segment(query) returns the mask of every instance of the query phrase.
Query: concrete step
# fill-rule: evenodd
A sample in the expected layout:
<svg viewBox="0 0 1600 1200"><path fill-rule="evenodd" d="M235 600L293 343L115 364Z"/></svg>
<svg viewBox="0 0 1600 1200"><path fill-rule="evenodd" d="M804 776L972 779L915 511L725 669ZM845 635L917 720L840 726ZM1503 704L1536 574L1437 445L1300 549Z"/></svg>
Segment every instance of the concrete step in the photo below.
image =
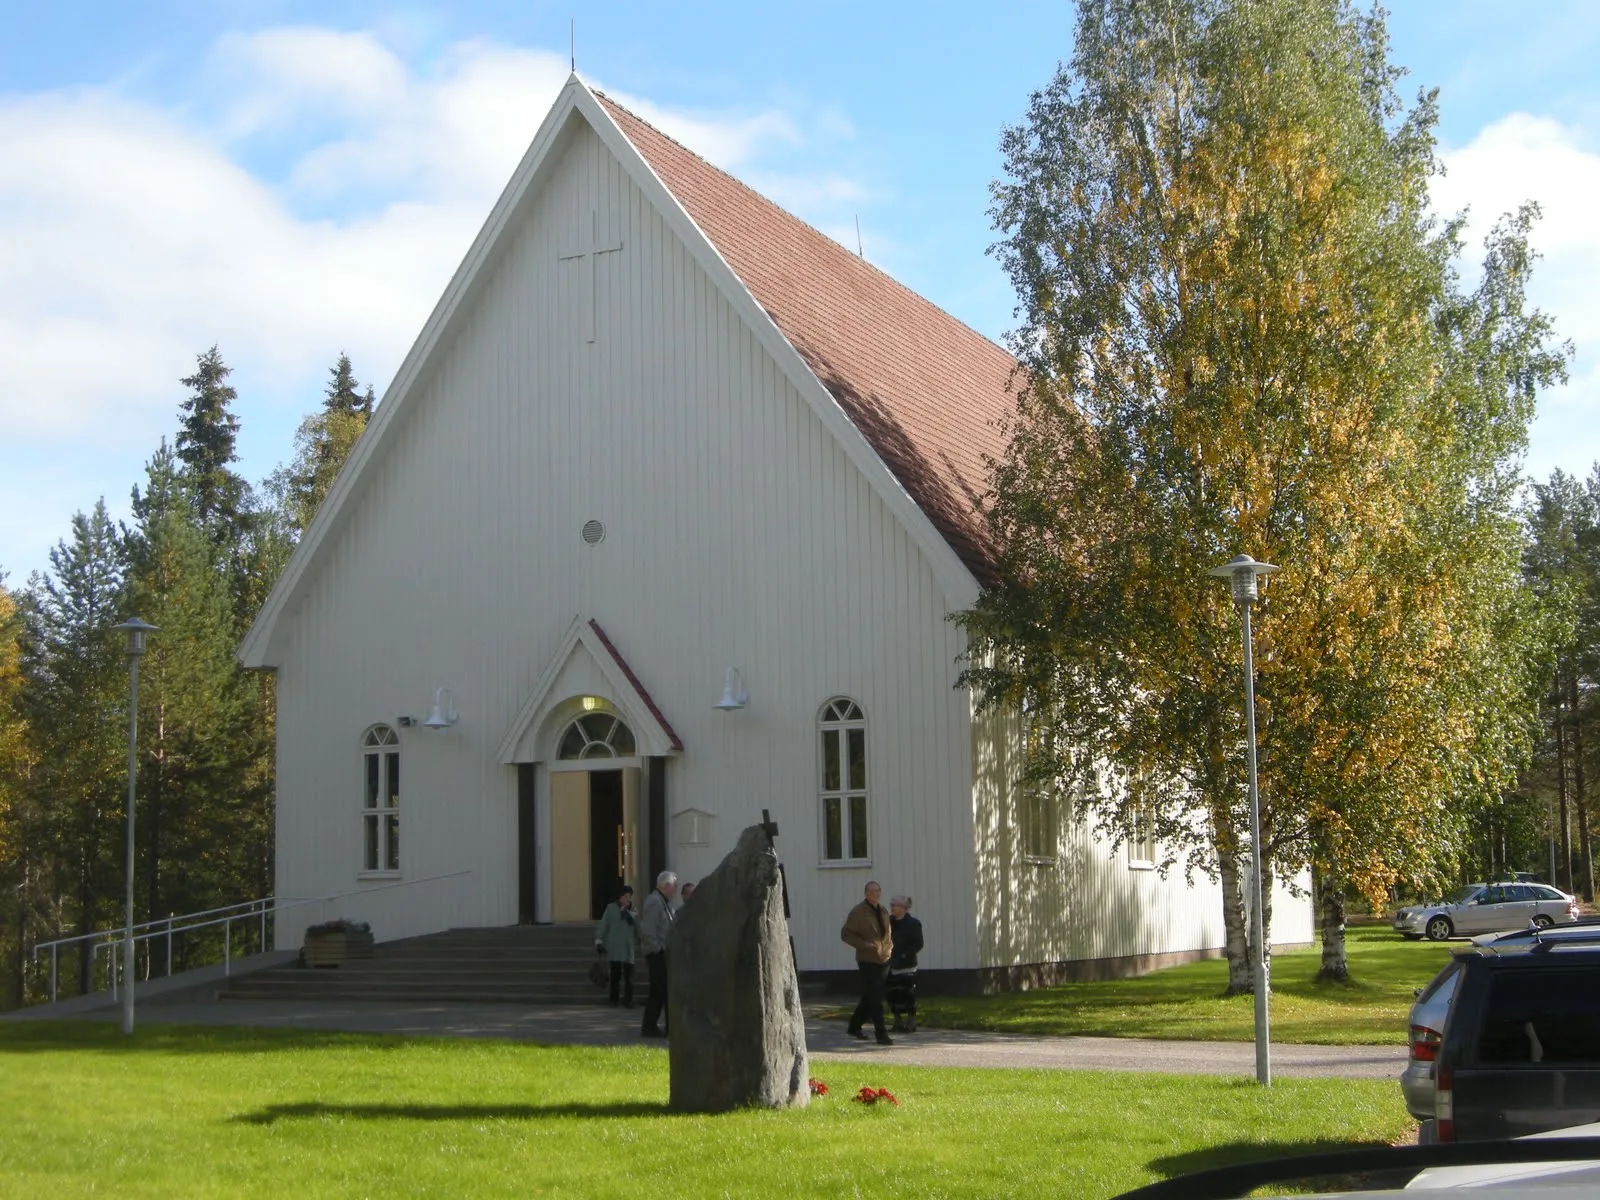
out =
<svg viewBox="0 0 1600 1200"><path fill-rule="evenodd" d="M335 967L309 968L296 965L272 968L227 983L217 995L224 1000L343 1000L560 1004L585 1004L603 1000L604 992L589 982L585 974L594 957L592 924L464 929L375 945L372 957L353 960Z"/></svg>

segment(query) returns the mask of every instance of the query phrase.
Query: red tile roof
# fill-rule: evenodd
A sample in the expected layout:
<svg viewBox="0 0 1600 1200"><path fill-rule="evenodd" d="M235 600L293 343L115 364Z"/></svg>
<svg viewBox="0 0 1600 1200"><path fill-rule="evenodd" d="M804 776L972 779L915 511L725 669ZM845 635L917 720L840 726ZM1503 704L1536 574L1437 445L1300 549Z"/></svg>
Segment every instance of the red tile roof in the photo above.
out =
<svg viewBox="0 0 1600 1200"><path fill-rule="evenodd" d="M998 424L1015 410L1008 387L1016 362L1006 351L729 175L717 169L606 96L596 93L606 110L851 419L910 496L981 582L992 578L993 550L973 506L989 487L984 455L999 457L1006 446Z"/></svg>

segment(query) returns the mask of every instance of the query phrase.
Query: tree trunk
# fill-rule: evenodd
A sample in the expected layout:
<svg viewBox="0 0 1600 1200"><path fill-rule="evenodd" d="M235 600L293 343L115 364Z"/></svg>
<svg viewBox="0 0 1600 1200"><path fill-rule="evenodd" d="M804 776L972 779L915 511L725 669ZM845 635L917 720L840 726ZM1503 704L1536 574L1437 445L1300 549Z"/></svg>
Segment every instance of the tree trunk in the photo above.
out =
<svg viewBox="0 0 1600 1200"><path fill-rule="evenodd" d="M1557 810L1559 855L1556 877L1550 881L1560 887L1564 877L1566 891L1573 892L1567 783L1567 745L1563 702L1558 681L1555 710Z"/></svg>
<svg viewBox="0 0 1600 1200"><path fill-rule="evenodd" d="M1263 861L1262 898L1263 912L1260 926L1263 943L1261 958L1270 990L1270 978L1272 947L1271 928L1273 901L1274 874L1270 862ZM1263 837L1265 845L1266 837L1264 832Z"/></svg>
<svg viewBox="0 0 1600 1200"><path fill-rule="evenodd" d="M1318 918L1321 947L1321 961L1317 980L1342 983L1348 982L1349 976L1345 934L1346 920L1343 881L1327 870L1315 870L1313 874L1313 894Z"/></svg>
<svg viewBox="0 0 1600 1200"><path fill-rule="evenodd" d="M1567 679L1569 705L1572 724L1571 734L1573 766L1573 789L1577 813L1581 894L1585 901L1592 903L1594 899L1594 878L1591 848L1591 837L1586 805L1584 765L1576 665Z"/></svg>
<svg viewBox="0 0 1600 1200"><path fill-rule="evenodd" d="M1225 954L1228 965L1228 995L1247 994L1253 992L1249 939L1243 888L1245 872L1241 871L1237 854L1218 851L1222 896L1225 942Z"/></svg>

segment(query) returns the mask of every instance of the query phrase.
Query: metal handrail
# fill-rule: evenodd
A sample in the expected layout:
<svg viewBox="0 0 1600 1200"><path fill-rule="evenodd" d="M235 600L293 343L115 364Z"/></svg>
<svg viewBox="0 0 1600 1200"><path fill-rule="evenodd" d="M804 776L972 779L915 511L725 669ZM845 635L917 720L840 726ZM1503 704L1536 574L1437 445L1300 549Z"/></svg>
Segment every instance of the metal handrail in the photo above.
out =
<svg viewBox="0 0 1600 1200"><path fill-rule="evenodd" d="M288 910L404 887L473 875L470 869L412 880L403 880L329 895L280 901L274 896L146 922L135 927L134 943L164 936L167 940L166 976L172 973L172 934L222 925L224 932L224 977L231 975L231 926L234 921L258 918L260 926L260 945L266 947L266 918ZM41 950L48 948L51 953L51 1003L57 1000L59 948L64 945L97 938L102 939L91 948L91 979L102 947L108 950L107 969L112 999L118 995L119 965L113 951L126 940L126 928L118 928L41 943L34 947L34 961ZM209 920L193 920L198 917L209 917ZM243 913L230 910L247 909Z"/></svg>
<svg viewBox="0 0 1600 1200"><path fill-rule="evenodd" d="M234 909L249 908L253 910L256 905L270 904L274 897L268 897L184 914L172 914L165 918L159 918L133 925L135 931L166 925L173 921L186 921L194 918L229 912ZM114 935L119 939L124 935L125 927L119 927L114 930L103 930L37 943L32 950L35 961L39 952L46 949Z"/></svg>

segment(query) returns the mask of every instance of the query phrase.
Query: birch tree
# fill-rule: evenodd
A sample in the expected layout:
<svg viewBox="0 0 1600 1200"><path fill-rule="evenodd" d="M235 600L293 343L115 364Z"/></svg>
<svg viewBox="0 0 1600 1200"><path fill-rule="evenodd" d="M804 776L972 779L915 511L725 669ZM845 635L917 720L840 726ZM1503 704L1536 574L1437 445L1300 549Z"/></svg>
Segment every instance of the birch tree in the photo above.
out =
<svg viewBox="0 0 1600 1200"><path fill-rule="evenodd" d="M1250 988L1243 902L1244 757L1237 614L1207 570L1241 550L1282 566L1256 611L1263 834L1272 872L1316 868L1328 974L1343 977L1341 897L1351 885L1377 898L1397 877L1436 875L1458 847L1463 808L1510 781L1529 744L1540 623L1519 580L1515 469L1538 390L1562 375L1564 358L1544 317L1526 305L1528 208L1495 227L1477 288L1461 285L1459 221L1435 222L1426 195L1434 163L1435 94L1402 105L1380 11L1363 16L1341 0L1092 0L1080 5L1075 54L1002 139L1007 176L995 185L996 252L1019 293L1017 409L986 511L1002 555L1001 580L964 619L974 653L966 678L985 705L1025 705L1055 724L1029 771L1064 785L1104 773L1089 810L1115 841L1129 825L1131 803L1152 806L1169 865L1219 876L1232 991Z"/></svg>

